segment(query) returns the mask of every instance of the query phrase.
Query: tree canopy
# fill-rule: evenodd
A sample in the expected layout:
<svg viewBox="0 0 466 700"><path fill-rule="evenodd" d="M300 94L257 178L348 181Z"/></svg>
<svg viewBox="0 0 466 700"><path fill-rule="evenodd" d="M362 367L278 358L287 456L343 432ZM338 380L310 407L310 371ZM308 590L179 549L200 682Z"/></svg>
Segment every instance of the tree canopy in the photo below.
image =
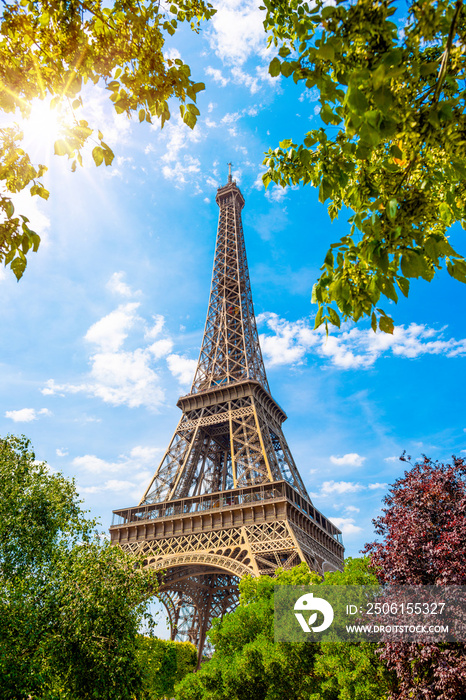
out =
<svg viewBox="0 0 466 700"><path fill-rule="evenodd" d="M396 303L400 293L407 298L413 277L431 281L444 263L452 278L466 283L466 259L452 247L446 231L456 222L466 227L466 140L465 89L466 67L466 19L462 0L413 0L398 7L393 0L337 0L332 5L322 0L263 0L269 41L279 48L279 56L271 61L269 71L272 76L282 75L315 92L320 102L322 126L303 134L302 144L285 137L278 149L268 151L263 181L284 186L303 184L318 188L320 202L329 201L328 212L332 220L345 208L352 210L350 232L329 248L312 296L319 308L314 326L330 323L339 326L342 319L370 317L373 329L393 333L393 320L380 306L382 297Z"/></svg>
<svg viewBox="0 0 466 700"><path fill-rule="evenodd" d="M34 700L87 700L93 698L129 700L145 687L138 651L139 628L146 611L146 600L158 590L156 574L144 567L142 561L128 555L94 533L95 522L86 518L76 494L74 483L59 474L51 473L46 464L37 463L28 440L11 436L0 440L0 696L6 700L23 700L28 697Z"/></svg>
<svg viewBox="0 0 466 700"><path fill-rule="evenodd" d="M204 89L204 84L192 80L189 66L179 58L165 58L163 51L166 37L174 34L181 23L187 22L198 32L201 20L209 18L214 12L212 6L203 0L173 0L166 10L157 0L140 3L136 0L117 0L109 4L100 0L4 0L0 24L0 110L15 115L29 116L33 99L52 99L51 104L63 117L62 136L55 143L55 154L69 157L73 171L82 161L82 151L86 144L93 145L92 156L96 165L112 164L113 154L97 124L90 124L79 116L79 110L90 91L83 86L101 84L105 86L115 110L148 122L159 118L162 124L171 117L167 101L173 96L180 104L181 117L192 129L199 113L195 103L197 94ZM49 194L41 180L46 170L45 166L32 163L29 155L21 146L23 135L18 125L0 128L0 213L3 219L0 224L0 263L9 265L19 280L26 267L28 250L37 251L41 239L30 227L27 217L16 214L11 195L27 188L32 195L48 198Z"/></svg>
<svg viewBox="0 0 466 700"><path fill-rule="evenodd" d="M310 585L322 583L322 578L302 563L290 571L278 571L276 577L262 576L257 578L247 577L240 581L240 606L221 620L215 620L209 637L215 648L213 658L204 664L196 674L187 676L175 689L177 700L283 700L382 700L388 693L392 676L377 658L374 645L368 643L354 644L322 643L322 644L274 642L274 587L278 585ZM368 570L367 560L347 559L344 572L326 573L325 585L372 585L377 582L374 573Z"/></svg>
<svg viewBox="0 0 466 700"><path fill-rule="evenodd" d="M425 457L423 461L416 464L394 483L384 501L385 507L381 515L374 520L375 532L382 540L366 545L366 549L381 584L432 585L443 586L466 585L466 465L463 459L453 458L452 464L437 463ZM422 697L426 700L460 700L466 696L466 652L464 643L432 644L401 643L387 641L382 647L380 657L389 669L397 674L398 689L390 695L391 700L408 700L414 697Z"/></svg>

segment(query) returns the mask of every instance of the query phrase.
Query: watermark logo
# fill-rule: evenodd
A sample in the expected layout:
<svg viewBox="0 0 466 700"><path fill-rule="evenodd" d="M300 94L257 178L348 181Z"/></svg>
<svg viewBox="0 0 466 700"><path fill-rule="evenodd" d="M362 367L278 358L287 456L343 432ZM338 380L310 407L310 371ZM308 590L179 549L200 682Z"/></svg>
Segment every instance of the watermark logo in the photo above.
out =
<svg viewBox="0 0 466 700"><path fill-rule="evenodd" d="M295 616L304 632L308 633L312 632L316 633L321 632L329 628L333 621L334 617L334 612L330 603L322 598L314 597L314 593L308 593L299 597L294 606ZM318 617L318 612L322 613L323 617L323 622L317 626L313 626ZM312 613L309 617L307 622L302 612L296 612L301 611L308 613L312 611L317 611Z"/></svg>
<svg viewBox="0 0 466 700"><path fill-rule="evenodd" d="M424 644L451 642L466 642L466 586L412 586L392 584L383 586L329 585L322 583L305 586L276 585L274 589L274 637L276 642L316 643L348 641L355 642L364 641L376 643L397 642L413 642Z"/></svg>

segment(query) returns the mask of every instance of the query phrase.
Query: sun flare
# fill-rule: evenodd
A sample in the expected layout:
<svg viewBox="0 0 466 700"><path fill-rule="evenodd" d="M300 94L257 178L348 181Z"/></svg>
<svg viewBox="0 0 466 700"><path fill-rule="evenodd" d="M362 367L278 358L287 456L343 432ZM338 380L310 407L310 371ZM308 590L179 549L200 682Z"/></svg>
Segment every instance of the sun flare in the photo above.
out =
<svg viewBox="0 0 466 700"><path fill-rule="evenodd" d="M25 119L22 125L24 136L24 142L29 150L46 155L53 153L53 144L59 138L63 131L63 126L60 113L57 109L50 108L50 100L35 100L32 105L31 112L29 118Z"/></svg>

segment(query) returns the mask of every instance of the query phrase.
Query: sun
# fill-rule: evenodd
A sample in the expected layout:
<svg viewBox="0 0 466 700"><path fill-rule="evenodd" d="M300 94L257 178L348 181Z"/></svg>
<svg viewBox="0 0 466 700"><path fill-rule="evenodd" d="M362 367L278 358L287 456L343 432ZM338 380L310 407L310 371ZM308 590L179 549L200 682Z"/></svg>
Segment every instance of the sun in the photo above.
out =
<svg viewBox="0 0 466 700"><path fill-rule="evenodd" d="M63 133L63 125L61 115L58 108L50 108L50 99L42 100L37 99L33 101L29 118L23 120L21 125L24 135L24 144L29 152L34 155L48 158L53 152L53 144Z"/></svg>

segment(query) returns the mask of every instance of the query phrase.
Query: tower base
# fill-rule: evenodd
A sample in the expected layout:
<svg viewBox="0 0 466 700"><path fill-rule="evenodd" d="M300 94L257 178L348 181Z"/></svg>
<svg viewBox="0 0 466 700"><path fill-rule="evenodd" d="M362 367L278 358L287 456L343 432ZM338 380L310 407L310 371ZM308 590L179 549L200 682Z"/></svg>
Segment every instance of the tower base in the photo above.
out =
<svg viewBox="0 0 466 700"><path fill-rule="evenodd" d="M274 575L277 568L289 569L303 561L319 574L342 568L344 551L339 530L331 523L307 500L284 480L177 500L150 504L114 511L114 521L110 529L111 541L127 551L144 556L147 566L160 571L160 597L168 610L172 639L191 641L197 646L200 659L206 642L206 634L214 617L221 617L235 608L238 601L238 581L244 576Z"/></svg>

